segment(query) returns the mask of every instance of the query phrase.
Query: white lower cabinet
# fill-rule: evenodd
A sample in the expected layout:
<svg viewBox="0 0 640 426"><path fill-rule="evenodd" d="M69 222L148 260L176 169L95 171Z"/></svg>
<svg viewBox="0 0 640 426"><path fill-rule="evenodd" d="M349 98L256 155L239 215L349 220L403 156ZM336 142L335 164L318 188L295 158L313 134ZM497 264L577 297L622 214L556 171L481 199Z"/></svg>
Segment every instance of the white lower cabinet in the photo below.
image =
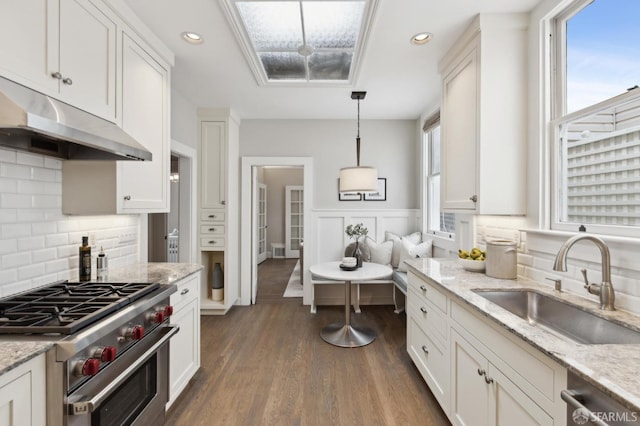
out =
<svg viewBox="0 0 640 426"><path fill-rule="evenodd" d="M454 424L462 426L503 425L554 425L553 419L496 367L479 351L456 332L452 331L451 371L452 377L452 392L451 419Z"/></svg>
<svg viewBox="0 0 640 426"><path fill-rule="evenodd" d="M437 283L424 279L410 271L408 275L407 310L407 351L430 389L453 424L461 426L528 425L564 425L566 421L566 406L560 398L560 391L566 387L567 380L566 369L539 351L473 310L468 308L445 293Z"/></svg>
<svg viewBox="0 0 640 426"><path fill-rule="evenodd" d="M0 425L38 426L46 424L46 378L45 355L42 354L0 376Z"/></svg>
<svg viewBox="0 0 640 426"><path fill-rule="evenodd" d="M177 283L178 289L171 297L171 305L175 308L170 322L179 325L180 331L170 341L170 381L168 409L175 401L185 388L200 366L200 271Z"/></svg>

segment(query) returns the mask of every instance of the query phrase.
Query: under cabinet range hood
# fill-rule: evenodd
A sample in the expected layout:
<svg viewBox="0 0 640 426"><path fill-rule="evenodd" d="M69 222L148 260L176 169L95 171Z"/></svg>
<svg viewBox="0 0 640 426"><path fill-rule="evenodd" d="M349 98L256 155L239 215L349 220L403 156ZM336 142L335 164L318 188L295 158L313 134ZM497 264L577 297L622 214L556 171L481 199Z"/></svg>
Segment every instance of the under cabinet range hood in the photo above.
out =
<svg viewBox="0 0 640 426"><path fill-rule="evenodd" d="M4 78L0 77L0 145L68 160L152 160L152 154L148 150L115 124Z"/></svg>

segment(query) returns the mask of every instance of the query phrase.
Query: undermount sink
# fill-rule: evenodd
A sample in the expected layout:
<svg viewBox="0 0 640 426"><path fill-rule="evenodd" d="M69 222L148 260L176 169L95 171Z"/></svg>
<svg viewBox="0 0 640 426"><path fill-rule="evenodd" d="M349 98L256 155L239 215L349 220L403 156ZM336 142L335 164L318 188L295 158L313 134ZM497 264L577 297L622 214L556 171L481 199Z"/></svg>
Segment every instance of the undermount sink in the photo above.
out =
<svg viewBox="0 0 640 426"><path fill-rule="evenodd" d="M485 298L534 325L565 336L580 343L587 344L640 344L640 332L628 328L583 310L575 306L544 294L529 290L479 290L472 290L477 294Z"/></svg>

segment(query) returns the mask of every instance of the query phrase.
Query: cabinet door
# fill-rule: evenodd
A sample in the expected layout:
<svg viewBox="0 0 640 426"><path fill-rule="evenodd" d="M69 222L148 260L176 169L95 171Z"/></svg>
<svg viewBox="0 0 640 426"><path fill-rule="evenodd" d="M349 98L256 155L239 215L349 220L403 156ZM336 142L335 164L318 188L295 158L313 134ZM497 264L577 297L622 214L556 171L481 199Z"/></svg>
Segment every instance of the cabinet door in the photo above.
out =
<svg viewBox="0 0 640 426"><path fill-rule="evenodd" d="M451 364L452 372L451 418L454 424L461 426L476 426L489 425L489 402L491 388L485 380L488 368L488 361L470 344L454 331L452 329L452 348L451 352L452 360Z"/></svg>
<svg viewBox="0 0 640 426"><path fill-rule="evenodd" d="M201 208L224 208L226 193L226 131L224 122L201 122L201 150L200 155L201 161L200 165L201 177Z"/></svg>
<svg viewBox="0 0 640 426"><path fill-rule="evenodd" d="M479 89L477 49L473 49L443 80L442 118L442 145L441 202L442 209L455 209L475 210L477 204L471 199L478 196L477 149L477 142L479 134L479 117L478 113L479 105Z"/></svg>
<svg viewBox="0 0 640 426"><path fill-rule="evenodd" d="M58 80L50 75L59 69L58 58L58 2L49 0L2 0L0 4L0 53L0 74L8 79L16 81L43 93L52 94L57 92Z"/></svg>
<svg viewBox="0 0 640 426"><path fill-rule="evenodd" d="M116 115L115 99L116 95L116 24L90 2L85 0L63 0L60 4L60 46L59 50L60 66L59 71L61 75L60 86L60 98L66 102L111 121L115 121Z"/></svg>
<svg viewBox="0 0 640 426"><path fill-rule="evenodd" d="M4 374L0 380L0 425L8 425L33 426L46 424L45 390L46 386L45 380L45 355L41 355Z"/></svg>
<svg viewBox="0 0 640 426"><path fill-rule="evenodd" d="M118 213L160 213L169 211L169 186L170 158L168 118L168 71L132 39L123 33L122 78L122 128L152 152L152 161L143 161L118 162L119 173L118 178Z"/></svg>
<svg viewBox="0 0 640 426"><path fill-rule="evenodd" d="M486 375L492 381L490 384L492 388L492 398L490 418L489 420L491 425L503 425L536 426L541 425L550 426L554 424L553 419L524 393L499 370L490 364Z"/></svg>
<svg viewBox="0 0 640 426"><path fill-rule="evenodd" d="M178 288L176 292L171 295L171 304L175 309L170 321L180 326L180 332L171 339L170 346L170 356L169 407L184 389L200 365L200 310L199 301L201 272L199 272L176 283Z"/></svg>

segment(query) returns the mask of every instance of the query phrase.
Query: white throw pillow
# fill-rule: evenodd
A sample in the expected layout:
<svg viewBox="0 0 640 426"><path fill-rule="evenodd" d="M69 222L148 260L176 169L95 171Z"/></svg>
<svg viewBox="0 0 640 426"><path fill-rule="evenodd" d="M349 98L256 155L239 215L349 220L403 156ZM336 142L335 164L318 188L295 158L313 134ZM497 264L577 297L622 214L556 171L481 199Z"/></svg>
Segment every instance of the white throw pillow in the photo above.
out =
<svg viewBox="0 0 640 426"><path fill-rule="evenodd" d="M371 238L367 237L365 241L370 251L370 262L389 266L391 264L391 260L393 247L393 241L388 241L381 243L377 243Z"/></svg>
<svg viewBox="0 0 640 426"><path fill-rule="evenodd" d="M402 248L401 240L406 239L414 244L418 244L422 241L422 236L420 232L415 232L407 235L403 237L401 237L391 232L387 231L385 233L385 241L393 241L393 248L391 264L394 268L398 268L400 261L400 256Z"/></svg>
<svg viewBox="0 0 640 426"><path fill-rule="evenodd" d="M398 267L398 271L406 272L408 268L404 261L409 259L416 258L432 257L432 239L418 244L413 244L410 240L403 238L401 241L401 248L400 259Z"/></svg>

